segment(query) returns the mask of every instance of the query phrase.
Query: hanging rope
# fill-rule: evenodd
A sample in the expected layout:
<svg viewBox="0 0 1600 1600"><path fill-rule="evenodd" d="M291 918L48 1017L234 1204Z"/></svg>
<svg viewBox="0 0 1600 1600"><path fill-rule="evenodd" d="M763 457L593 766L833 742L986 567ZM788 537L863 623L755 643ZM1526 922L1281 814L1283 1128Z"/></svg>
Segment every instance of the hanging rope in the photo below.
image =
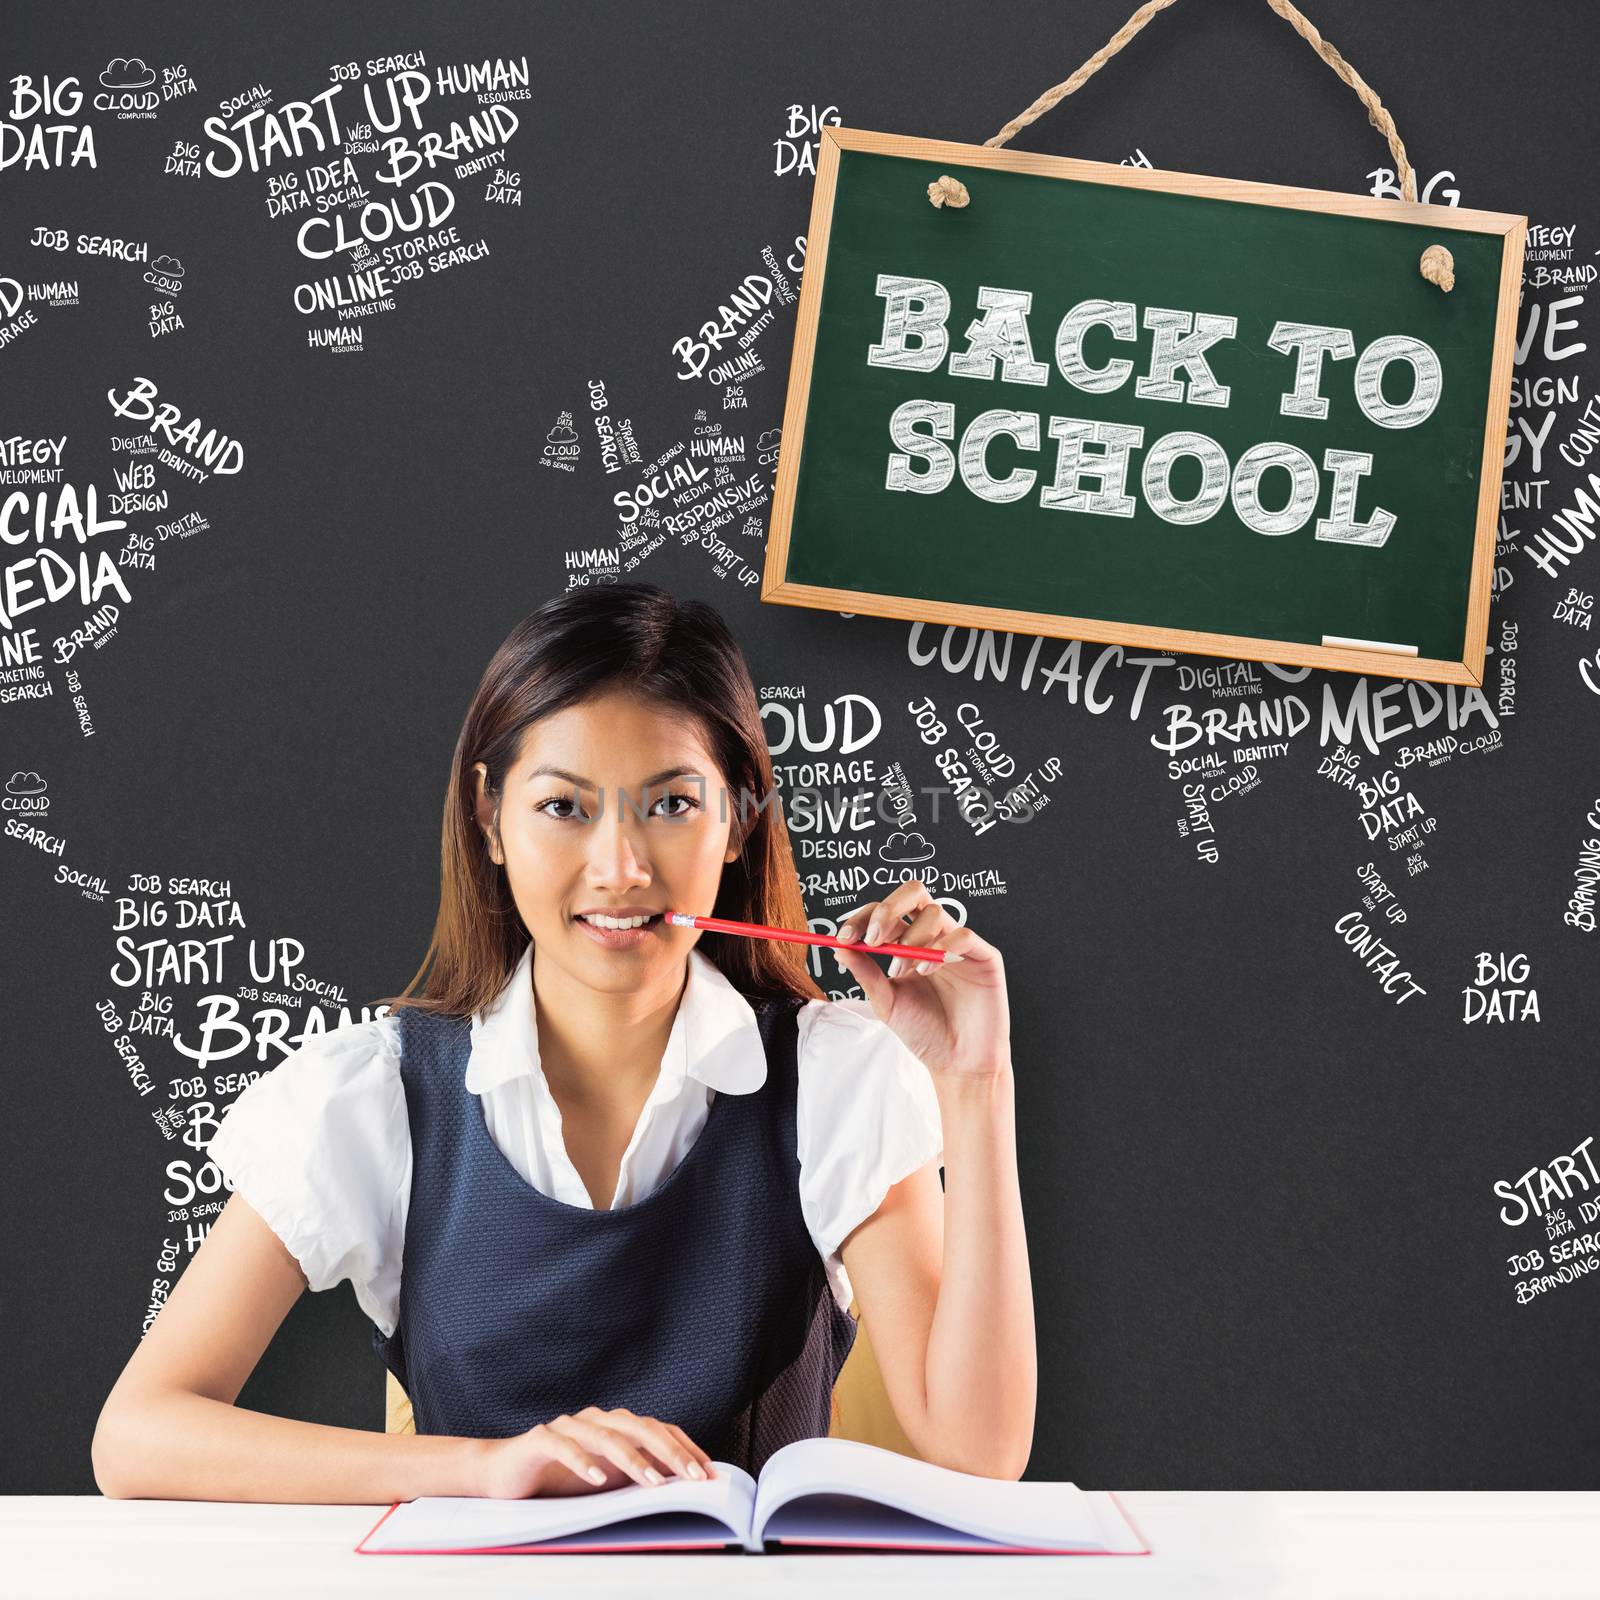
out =
<svg viewBox="0 0 1600 1600"><path fill-rule="evenodd" d="M1404 199L1415 204L1417 197L1415 175L1388 110L1356 71L1290 0L1265 0L1272 10L1291 24L1325 62L1360 98L1372 126L1384 135L1395 164ZM1065 80L1042 93L1028 108L983 144L997 149L1089 80L1102 66L1125 47L1156 14L1175 4L1177 0L1149 0L1138 8L1106 44ZM1421 275L1447 292L1453 287L1453 259L1445 245L1433 244L1423 253L1420 264ZM946 173L928 186L929 201L936 206L963 207L971 198L965 186Z"/></svg>

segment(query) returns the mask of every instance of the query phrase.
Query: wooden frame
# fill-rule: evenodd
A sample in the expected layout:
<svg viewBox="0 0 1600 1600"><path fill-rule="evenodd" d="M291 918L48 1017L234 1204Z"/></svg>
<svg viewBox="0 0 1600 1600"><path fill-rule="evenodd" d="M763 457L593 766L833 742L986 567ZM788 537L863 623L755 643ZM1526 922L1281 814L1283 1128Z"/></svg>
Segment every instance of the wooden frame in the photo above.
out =
<svg viewBox="0 0 1600 1600"><path fill-rule="evenodd" d="M823 126L770 521L761 597L762 601L1034 635L1069 638L1482 687L1490 595L1527 218L1523 216L1083 160L827 125ZM785 580L800 455L797 442L803 438L841 148L1208 197L1504 235L1470 586L1464 656L1461 661L1099 620L789 583Z"/></svg>

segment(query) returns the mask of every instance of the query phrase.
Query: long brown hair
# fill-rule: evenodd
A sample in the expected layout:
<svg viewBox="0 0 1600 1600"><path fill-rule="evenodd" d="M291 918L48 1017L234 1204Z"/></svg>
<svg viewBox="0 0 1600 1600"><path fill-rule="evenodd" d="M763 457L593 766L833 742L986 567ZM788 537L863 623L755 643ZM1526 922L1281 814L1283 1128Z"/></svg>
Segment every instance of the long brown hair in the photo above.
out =
<svg viewBox="0 0 1600 1600"><path fill-rule="evenodd" d="M440 902L430 946L417 973L402 994L378 1003L462 1016L484 1009L501 991L531 941L512 898L504 866L494 863L476 816L474 763L484 762L497 825L505 776L518 757L525 729L544 717L606 692L625 691L696 720L728 785L738 856L723 871L713 915L805 931L807 920L748 665L721 615L707 603L680 600L654 585L620 584L577 589L545 603L517 624L492 656L468 708L453 754L442 824ZM740 991L754 997L823 998L807 967L807 946L703 933L698 945Z"/></svg>

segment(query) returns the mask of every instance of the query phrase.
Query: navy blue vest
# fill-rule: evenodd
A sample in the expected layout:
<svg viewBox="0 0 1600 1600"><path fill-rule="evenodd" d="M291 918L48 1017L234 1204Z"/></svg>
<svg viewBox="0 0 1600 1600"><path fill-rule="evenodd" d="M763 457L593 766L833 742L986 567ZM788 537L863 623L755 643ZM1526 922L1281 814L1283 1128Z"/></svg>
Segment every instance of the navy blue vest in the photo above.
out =
<svg viewBox="0 0 1600 1600"><path fill-rule="evenodd" d="M795 1440L828 1434L833 1386L855 1338L856 1321L835 1302L798 1201L796 1000L752 1000L766 1053L767 1079L755 1093L715 1093L703 1128L674 1171L641 1201L614 1209L579 1208L546 1195L527 1182L491 1139L480 1102L465 1084L471 1020L400 1008L401 1066L414 1154L397 1328L390 1338L373 1326L373 1345L411 1399L417 1433L487 1438L510 1436L584 1407L619 1408L676 1424L712 1456L756 1474L772 1452Z"/></svg>

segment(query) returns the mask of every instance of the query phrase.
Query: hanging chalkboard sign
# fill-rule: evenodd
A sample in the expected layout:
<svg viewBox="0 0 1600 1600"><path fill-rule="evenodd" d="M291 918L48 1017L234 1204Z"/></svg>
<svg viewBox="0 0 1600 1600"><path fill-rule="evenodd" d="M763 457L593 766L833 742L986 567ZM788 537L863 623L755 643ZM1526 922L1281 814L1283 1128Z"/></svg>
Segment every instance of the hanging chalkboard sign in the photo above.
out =
<svg viewBox="0 0 1600 1600"><path fill-rule="evenodd" d="M762 599L789 604L1461 684L1481 684L1526 217L1110 164L828 126L822 136L769 535ZM941 184L959 200L929 204Z"/></svg>

